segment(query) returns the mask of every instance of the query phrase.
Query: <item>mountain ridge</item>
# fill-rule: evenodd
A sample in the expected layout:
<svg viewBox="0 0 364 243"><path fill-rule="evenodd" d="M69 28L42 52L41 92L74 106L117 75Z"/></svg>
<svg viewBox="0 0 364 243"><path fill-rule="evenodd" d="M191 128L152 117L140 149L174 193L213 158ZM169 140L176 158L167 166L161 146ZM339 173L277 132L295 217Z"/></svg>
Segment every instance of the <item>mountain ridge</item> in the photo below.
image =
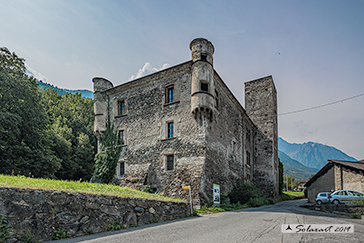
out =
<svg viewBox="0 0 364 243"><path fill-rule="evenodd" d="M40 80L40 81L37 80L38 85L39 83L39 88L42 89L48 89L46 88L56 89L58 94L62 95L66 92L74 94L76 93L80 93L82 97L89 98L93 99L94 97L94 96L93 92L85 89L81 90L80 89L76 90L63 89L44 82Z"/></svg>
<svg viewBox="0 0 364 243"><path fill-rule="evenodd" d="M303 165L311 168L320 169L327 163L329 159L341 160L352 161L358 161L353 157L349 156L340 150L332 146L322 144L313 142L308 142L300 144L296 143L290 143L279 137L278 142L278 149L284 153L292 159L297 161Z"/></svg>

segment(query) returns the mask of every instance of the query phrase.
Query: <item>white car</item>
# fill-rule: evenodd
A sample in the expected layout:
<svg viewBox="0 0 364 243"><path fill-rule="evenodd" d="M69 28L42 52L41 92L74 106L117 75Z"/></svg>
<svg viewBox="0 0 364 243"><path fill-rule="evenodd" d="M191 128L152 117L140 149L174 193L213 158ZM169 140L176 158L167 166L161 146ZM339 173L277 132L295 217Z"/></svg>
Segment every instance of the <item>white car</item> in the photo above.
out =
<svg viewBox="0 0 364 243"><path fill-rule="evenodd" d="M336 205L337 205L341 203L348 203L353 201L359 199L364 196L362 193L356 191L350 190L338 190L340 191L336 191L330 195L330 202Z"/></svg>
<svg viewBox="0 0 364 243"><path fill-rule="evenodd" d="M321 192L319 193L318 193L316 198L315 201L317 205L321 205L323 203L330 203L330 194L332 193L328 192Z"/></svg>

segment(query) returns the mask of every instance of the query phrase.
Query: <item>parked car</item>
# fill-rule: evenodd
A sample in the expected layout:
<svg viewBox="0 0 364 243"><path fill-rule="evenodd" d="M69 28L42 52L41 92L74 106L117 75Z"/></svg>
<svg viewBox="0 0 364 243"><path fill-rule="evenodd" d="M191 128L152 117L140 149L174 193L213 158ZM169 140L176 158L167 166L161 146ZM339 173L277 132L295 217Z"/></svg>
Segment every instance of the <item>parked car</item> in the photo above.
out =
<svg viewBox="0 0 364 243"><path fill-rule="evenodd" d="M328 192L321 192L317 194L316 201L315 199L316 204L321 205L323 203L330 203L330 194L332 193Z"/></svg>
<svg viewBox="0 0 364 243"><path fill-rule="evenodd" d="M341 203L348 203L353 201L359 199L364 196L362 193L356 191L350 190L338 190L340 191L336 191L330 195L330 202L336 205L337 205Z"/></svg>

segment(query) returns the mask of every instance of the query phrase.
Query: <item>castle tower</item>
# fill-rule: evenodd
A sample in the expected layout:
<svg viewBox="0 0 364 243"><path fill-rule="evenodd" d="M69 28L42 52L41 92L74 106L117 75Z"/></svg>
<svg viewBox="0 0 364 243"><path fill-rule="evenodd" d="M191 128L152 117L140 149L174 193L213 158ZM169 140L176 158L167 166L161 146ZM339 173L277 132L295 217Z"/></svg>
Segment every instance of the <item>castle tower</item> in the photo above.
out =
<svg viewBox="0 0 364 243"><path fill-rule="evenodd" d="M254 154L255 158L254 169L254 183L264 194L277 200L279 192L278 155L278 132L277 109L277 93L272 76L262 78L245 83L245 108L248 115L257 127L257 129L254 133Z"/></svg>
<svg viewBox="0 0 364 243"><path fill-rule="evenodd" d="M101 78L95 77L97 78L93 78L94 88L94 113L95 117L94 124L94 132L97 137L100 138L102 131L103 133L106 129L106 123L108 119L109 114L108 113L108 105L109 103L108 98L104 91L109 89L113 87L113 84L109 81L107 79Z"/></svg>
<svg viewBox="0 0 364 243"><path fill-rule="evenodd" d="M195 114L195 118L205 116L211 121L213 117L213 111L215 99L214 100L215 87L214 89L213 70L213 59L214 47L211 42L206 39L202 38L198 38L193 40L190 44L190 48L193 62L192 67L191 97L191 112Z"/></svg>

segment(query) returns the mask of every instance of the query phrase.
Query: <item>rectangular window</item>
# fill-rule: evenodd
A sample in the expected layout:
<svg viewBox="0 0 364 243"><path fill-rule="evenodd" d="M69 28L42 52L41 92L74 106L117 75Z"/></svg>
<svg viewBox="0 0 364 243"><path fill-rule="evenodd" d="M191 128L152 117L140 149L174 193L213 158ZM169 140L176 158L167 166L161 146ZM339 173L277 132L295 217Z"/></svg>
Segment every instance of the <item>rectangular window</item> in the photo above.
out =
<svg viewBox="0 0 364 243"><path fill-rule="evenodd" d="M122 176L125 174L125 163L124 162L120 162L119 165L119 175Z"/></svg>
<svg viewBox="0 0 364 243"><path fill-rule="evenodd" d="M249 143L250 146L251 138L251 134L249 129L247 129L246 132L246 139L247 143Z"/></svg>
<svg viewBox="0 0 364 243"><path fill-rule="evenodd" d="M118 103L118 115L124 115L126 114L125 103L125 99L123 100L119 100Z"/></svg>
<svg viewBox="0 0 364 243"><path fill-rule="evenodd" d="M167 102L165 103L171 103L175 101L174 96L174 86L171 86L167 88Z"/></svg>
<svg viewBox="0 0 364 243"><path fill-rule="evenodd" d="M208 83L202 82L201 83L201 91L204 91L208 92Z"/></svg>
<svg viewBox="0 0 364 243"><path fill-rule="evenodd" d="M174 155L168 155L167 158L167 170L173 170L174 168Z"/></svg>
<svg viewBox="0 0 364 243"><path fill-rule="evenodd" d="M246 163L249 165L251 165L250 156L250 152L248 151L246 151Z"/></svg>
<svg viewBox="0 0 364 243"><path fill-rule="evenodd" d="M219 96L217 91L215 89L215 102L216 108L219 108Z"/></svg>
<svg viewBox="0 0 364 243"><path fill-rule="evenodd" d="M174 124L173 122L169 122L168 124L167 122L167 137L169 138L173 138L174 136Z"/></svg>
<svg viewBox="0 0 364 243"><path fill-rule="evenodd" d="M201 54L201 61L207 61L207 56L203 54Z"/></svg>
<svg viewBox="0 0 364 243"><path fill-rule="evenodd" d="M119 139L121 140L121 144L124 145L125 143L125 134L124 130L120 130L119 133Z"/></svg>

